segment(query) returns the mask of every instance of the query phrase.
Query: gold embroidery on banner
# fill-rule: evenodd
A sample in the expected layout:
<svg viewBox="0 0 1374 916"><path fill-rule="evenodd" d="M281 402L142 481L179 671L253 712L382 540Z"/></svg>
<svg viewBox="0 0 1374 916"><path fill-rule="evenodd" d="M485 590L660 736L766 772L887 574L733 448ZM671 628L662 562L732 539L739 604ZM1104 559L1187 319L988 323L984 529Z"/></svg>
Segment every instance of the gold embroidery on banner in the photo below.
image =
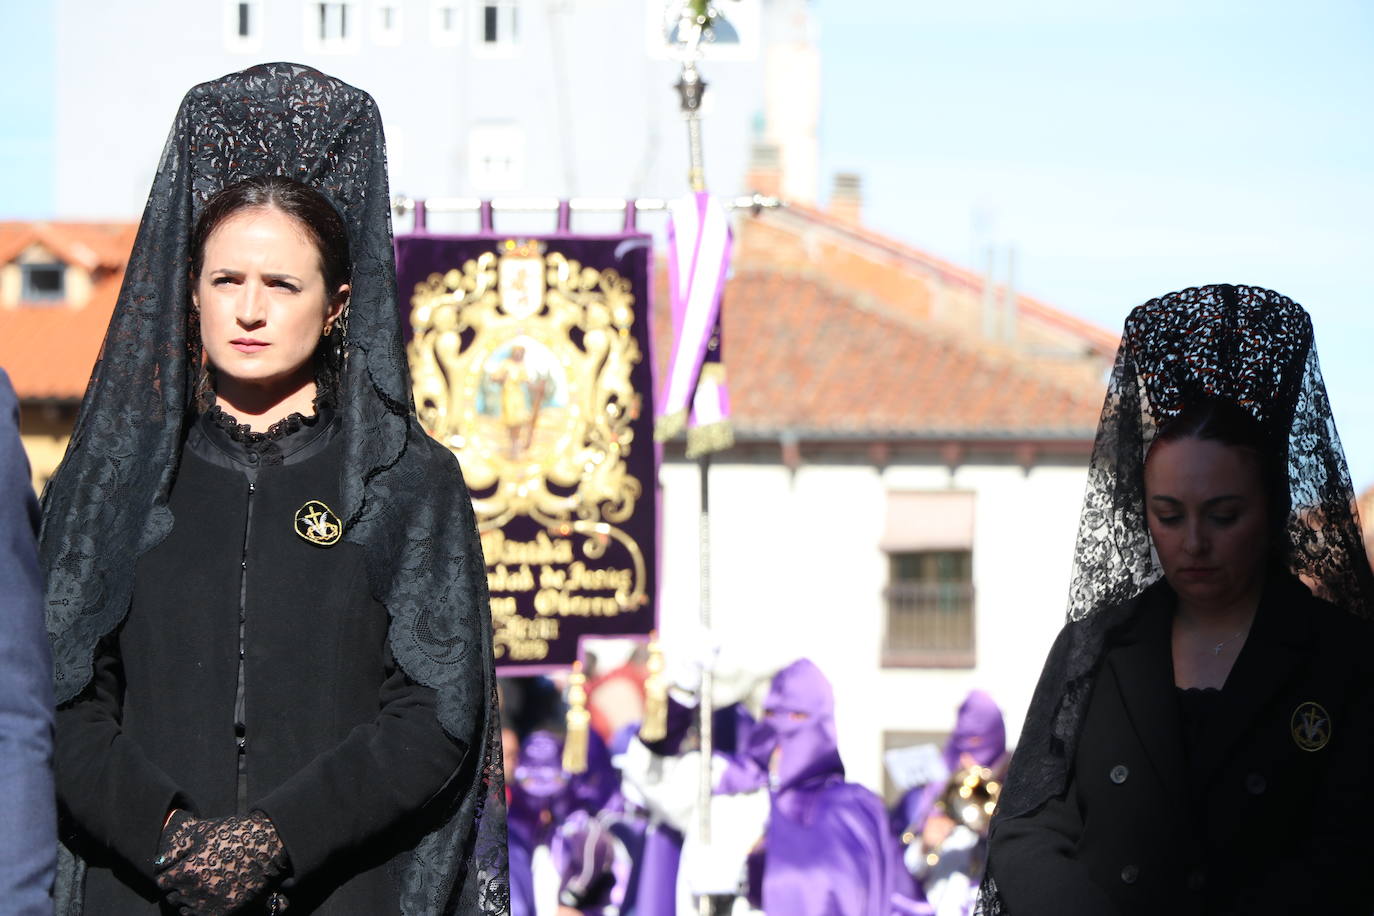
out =
<svg viewBox="0 0 1374 916"><path fill-rule="evenodd" d="M343 527L339 519L328 506L317 500L310 500L297 511L295 517L295 532L306 540L319 546L332 546L341 538Z"/></svg>
<svg viewBox="0 0 1374 916"><path fill-rule="evenodd" d="M1292 736L1298 747L1305 751L1316 751L1325 747L1330 741L1332 730L1332 723L1329 715L1321 705L1311 700L1301 704L1295 709L1290 724Z"/></svg>
<svg viewBox="0 0 1374 916"><path fill-rule="evenodd" d="M640 546L619 526L632 517L645 484L629 472L626 457L635 445L634 426L643 405L630 374L644 357L633 335L635 292L618 271L588 268L537 242L512 239L444 274L435 273L416 285L411 301L414 336L408 348L415 402L422 426L457 454L472 494L492 591L532 593L538 620L525 621L515 615L515 598L493 597L497 657L536 661L547 653L547 638L557 638L557 618L572 616L613 616L634 611L646 603L646 561ZM633 569L590 569L577 559L600 560L612 542L624 546ZM532 542L506 540L502 527L519 515L529 517L544 527Z"/></svg>

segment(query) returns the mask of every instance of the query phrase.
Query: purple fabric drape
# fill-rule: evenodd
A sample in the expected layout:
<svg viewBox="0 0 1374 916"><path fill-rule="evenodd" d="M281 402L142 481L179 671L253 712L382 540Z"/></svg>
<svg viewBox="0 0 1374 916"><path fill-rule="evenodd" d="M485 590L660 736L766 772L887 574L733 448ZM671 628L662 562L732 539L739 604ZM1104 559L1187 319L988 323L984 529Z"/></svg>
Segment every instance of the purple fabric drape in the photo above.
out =
<svg viewBox="0 0 1374 916"><path fill-rule="evenodd" d="M770 784L771 814L762 849L751 858L749 870L765 911L793 916L887 916L891 911L893 894L909 889L896 844L887 829L885 811L879 797L864 787L846 782L836 738L833 693L827 679L811 661L802 659L776 674L765 705L764 721L751 730L744 753L735 755L727 781L740 790Z"/></svg>
<svg viewBox="0 0 1374 916"><path fill-rule="evenodd" d="M675 916L679 864L682 851L683 837L679 832L664 824L655 824L646 829L642 854L637 864L637 879L632 916Z"/></svg>

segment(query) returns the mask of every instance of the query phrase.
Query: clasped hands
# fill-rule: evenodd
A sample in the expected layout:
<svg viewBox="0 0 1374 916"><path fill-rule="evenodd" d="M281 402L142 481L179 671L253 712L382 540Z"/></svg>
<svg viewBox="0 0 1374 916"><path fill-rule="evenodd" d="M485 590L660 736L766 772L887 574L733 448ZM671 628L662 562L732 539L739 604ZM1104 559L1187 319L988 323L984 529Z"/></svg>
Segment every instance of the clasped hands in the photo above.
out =
<svg viewBox="0 0 1374 916"><path fill-rule="evenodd" d="M167 903L186 916L226 916L246 905L271 895L268 912L276 914L285 911L285 897L271 892L286 872L287 859L284 845L271 821L262 812L254 812L245 817L199 818L179 808L171 814L162 834L155 866L155 880Z"/></svg>

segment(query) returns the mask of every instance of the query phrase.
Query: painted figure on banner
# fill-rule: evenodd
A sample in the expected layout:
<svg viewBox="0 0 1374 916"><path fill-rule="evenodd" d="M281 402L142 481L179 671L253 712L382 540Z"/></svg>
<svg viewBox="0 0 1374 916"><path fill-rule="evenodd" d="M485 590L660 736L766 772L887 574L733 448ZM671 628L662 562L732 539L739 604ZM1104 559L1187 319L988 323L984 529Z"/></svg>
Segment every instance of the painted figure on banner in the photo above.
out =
<svg viewBox="0 0 1374 916"><path fill-rule="evenodd" d="M508 458L513 461L518 460L532 448L541 411L546 402L551 402L552 377L550 371L537 366L534 358L527 358L526 343L514 342L493 355L486 379L497 387L500 394L486 402L488 411L494 401L496 413L509 438ZM532 348L540 345L531 342Z"/></svg>
<svg viewBox="0 0 1374 916"><path fill-rule="evenodd" d="M459 456L472 495L485 555L497 658L504 670L570 665L582 636L646 635L654 626L656 500L644 496L655 484L647 321L642 296L648 285L650 237L638 235L544 240L419 234L398 239L398 273L410 296L408 317L413 333L408 346L417 411L427 431Z"/></svg>

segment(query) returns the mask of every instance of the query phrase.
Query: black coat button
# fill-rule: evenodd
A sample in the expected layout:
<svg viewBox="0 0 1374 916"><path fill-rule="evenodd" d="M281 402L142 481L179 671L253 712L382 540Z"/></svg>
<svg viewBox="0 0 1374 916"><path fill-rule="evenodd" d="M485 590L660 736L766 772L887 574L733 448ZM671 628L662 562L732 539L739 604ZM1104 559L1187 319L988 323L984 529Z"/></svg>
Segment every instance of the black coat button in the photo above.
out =
<svg viewBox="0 0 1374 916"><path fill-rule="evenodd" d="M1124 764L1118 764L1111 769L1109 776L1110 780L1115 784L1119 785L1124 783L1127 779L1129 775L1129 770Z"/></svg>
<svg viewBox="0 0 1374 916"><path fill-rule="evenodd" d="M1206 876L1205 871L1202 867L1198 866L1189 871L1186 881L1187 886L1190 891L1199 892L1205 888L1206 882Z"/></svg>
<svg viewBox="0 0 1374 916"><path fill-rule="evenodd" d="M259 460L258 454L254 452L249 452L247 457L250 464L257 464Z"/></svg>
<svg viewBox="0 0 1374 916"><path fill-rule="evenodd" d="M1245 783L1246 790L1249 794L1258 796L1264 793L1267 787L1267 783L1263 775L1253 772L1246 776Z"/></svg>
<svg viewBox="0 0 1374 916"><path fill-rule="evenodd" d="M1138 880L1139 874L1139 868L1134 865L1126 865L1121 872L1121 880L1128 885L1134 884Z"/></svg>

